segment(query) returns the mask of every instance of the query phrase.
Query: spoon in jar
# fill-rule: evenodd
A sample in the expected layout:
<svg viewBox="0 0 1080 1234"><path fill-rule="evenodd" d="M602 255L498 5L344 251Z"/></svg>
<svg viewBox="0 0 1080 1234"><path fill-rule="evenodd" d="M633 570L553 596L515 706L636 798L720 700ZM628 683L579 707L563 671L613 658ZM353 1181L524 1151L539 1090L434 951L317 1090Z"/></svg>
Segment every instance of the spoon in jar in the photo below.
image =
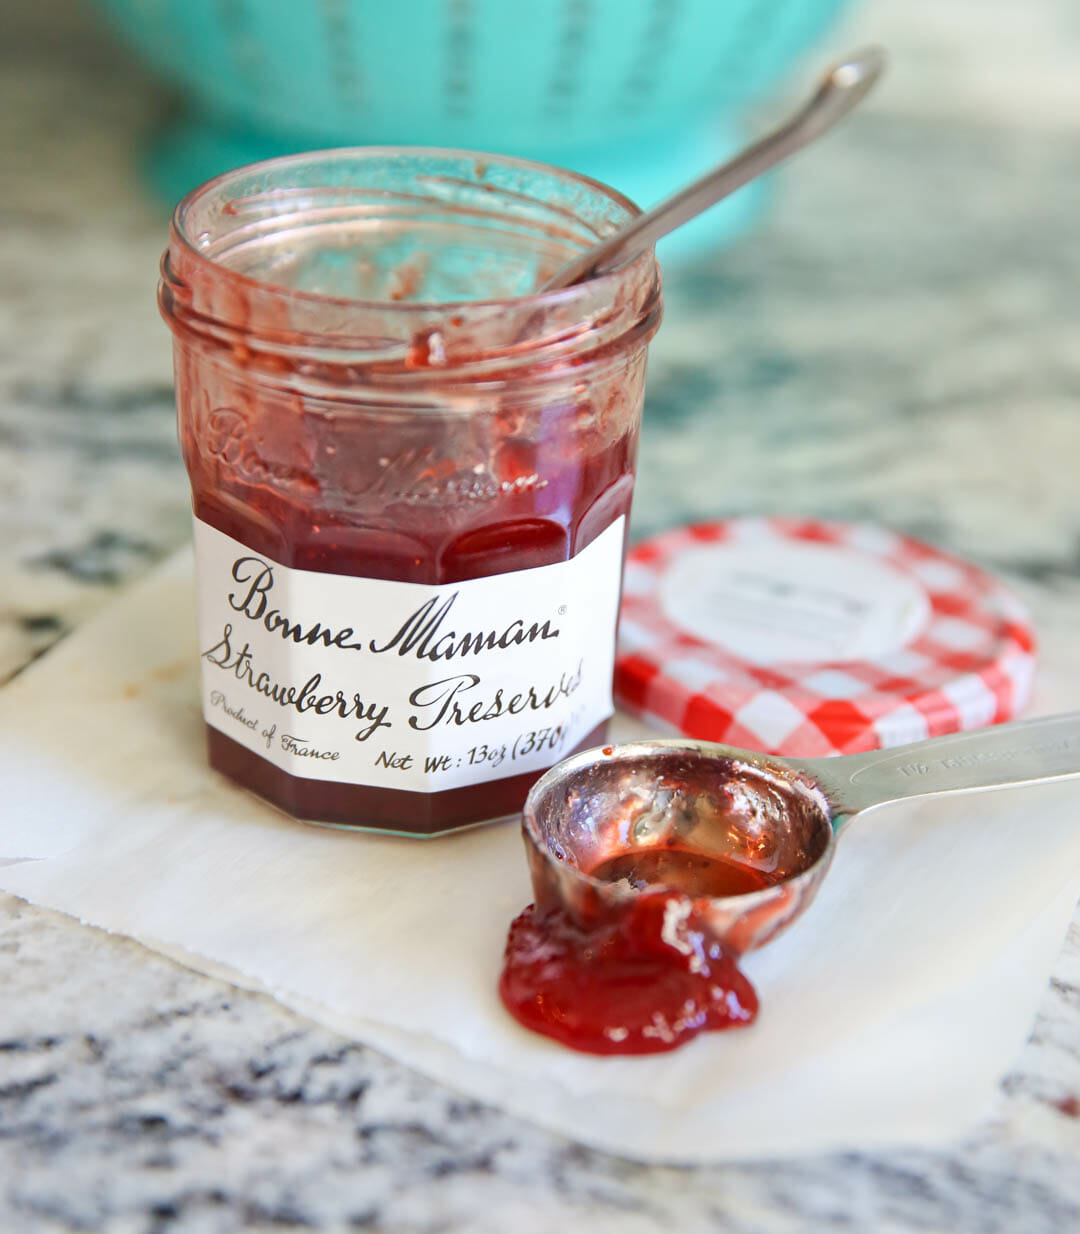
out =
<svg viewBox="0 0 1080 1234"><path fill-rule="evenodd" d="M695 922L710 937L737 955L769 942L790 925L813 900L831 864L838 836L852 819L898 800L993 789L1080 776L1080 711L946 736L899 747L831 758L798 759L767 756L719 744L678 739L635 742L582 752L553 767L531 789L523 812L523 830L537 907L560 909L579 924L621 912L642 891L664 891L692 906ZM615 880L589 872L615 869L625 873Z"/></svg>
<svg viewBox="0 0 1080 1234"><path fill-rule="evenodd" d="M537 289L543 293L566 287L611 270L652 247L660 239L824 134L865 96L885 70L885 51L872 47L852 54L828 71L812 98L782 125L728 161L641 215L560 269Z"/></svg>

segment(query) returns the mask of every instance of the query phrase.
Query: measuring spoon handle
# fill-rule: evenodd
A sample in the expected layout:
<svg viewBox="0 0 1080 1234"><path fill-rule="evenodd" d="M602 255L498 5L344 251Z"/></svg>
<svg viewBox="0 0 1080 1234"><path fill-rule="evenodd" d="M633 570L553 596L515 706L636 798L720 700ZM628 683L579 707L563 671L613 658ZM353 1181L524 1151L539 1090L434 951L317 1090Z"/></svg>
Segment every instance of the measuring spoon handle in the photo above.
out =
<svg viewBox="0 0 1080 1234"><path fill-rule="evenodd" d="M890 749L826 759L789 760L790 764L809 774L831 800L838 823L860 811L898 800L952 793L994 789L1080 776L1080 711L963 732Z"/></svg>

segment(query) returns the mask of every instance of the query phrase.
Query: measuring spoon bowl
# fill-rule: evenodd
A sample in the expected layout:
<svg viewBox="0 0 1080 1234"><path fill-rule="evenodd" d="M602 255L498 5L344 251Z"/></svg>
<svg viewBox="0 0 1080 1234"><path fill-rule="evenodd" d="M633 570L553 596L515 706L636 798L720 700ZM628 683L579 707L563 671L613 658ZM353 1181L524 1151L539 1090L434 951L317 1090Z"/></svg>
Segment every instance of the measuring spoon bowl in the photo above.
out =
<svg viewBox="0 0 1080 1234"><path fill-rule="evenodd" d="M819 759L796 759L768 756L715 743L674 739L635 742L584 751L553 767L532 787L523 810L523 832L536 904L541 911L559 908L584 928L625 911L645 891L663 891L693 914L695 926L737 955L765 944L789 926L810 905L831 864L838 836L851 820L889 802L941 794L987 790L1080 776L1080 712L938 737L893 749ZM711 895L694 886L693 871L646 883L595 875L647 857L655 869L662 850L694 854L704 862L736 867L756 889L739 894Z"/></svg>

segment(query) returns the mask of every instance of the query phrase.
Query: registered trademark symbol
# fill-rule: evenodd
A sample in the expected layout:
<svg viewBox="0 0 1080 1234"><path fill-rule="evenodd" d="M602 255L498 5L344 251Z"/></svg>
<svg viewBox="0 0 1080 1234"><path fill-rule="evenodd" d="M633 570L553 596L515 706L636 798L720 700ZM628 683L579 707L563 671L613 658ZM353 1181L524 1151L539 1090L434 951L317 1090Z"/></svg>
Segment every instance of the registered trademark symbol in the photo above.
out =
<svg viewBox="0 0 1080 1234"><path fill-rule="evenodd" d="M567 605L561 605L558 609L558 613L560 616L566 614L567 610Z"/></svg>

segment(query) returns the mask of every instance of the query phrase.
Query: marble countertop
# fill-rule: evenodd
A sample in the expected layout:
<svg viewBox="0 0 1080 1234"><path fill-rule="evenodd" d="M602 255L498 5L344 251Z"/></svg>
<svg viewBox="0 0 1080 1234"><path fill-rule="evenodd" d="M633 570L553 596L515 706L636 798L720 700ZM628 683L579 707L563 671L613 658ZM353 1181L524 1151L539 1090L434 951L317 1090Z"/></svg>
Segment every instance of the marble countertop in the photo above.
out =
<svg viewBox="0 0 1080 1234"><path fill-rule="evenodd" d="M666 323L654 347L634 533L740 510L868 517L921 536L1008 574L1037 608L1066 623L1080 612L1080 510L1074 475L1080 448L1080 350L1076 345L1080 249L1078 22L1071 0L914 2L867 2L856 25L897 52L890 89L782 180L768 223L731 251L669 275ZM759 1233L816 1230L1080 1231L1080 913L1074 921L1026 1044L1002 1079L985 1123L947 1150L865 1152L694 1169L649 1168L585 1149L461 1097L262 998L185 970L129 942L0 896L0 1230L21 1231L208 1231L305 1229L528 1234L586 1224L593 1231L716 1230ZM166 105L74 6L54 4L47 13L4 13L0 40L0 682L12 676L190 534L186 482L175 445L168 337L152 301L166 217L141 188L132 152Z"/></svg>

